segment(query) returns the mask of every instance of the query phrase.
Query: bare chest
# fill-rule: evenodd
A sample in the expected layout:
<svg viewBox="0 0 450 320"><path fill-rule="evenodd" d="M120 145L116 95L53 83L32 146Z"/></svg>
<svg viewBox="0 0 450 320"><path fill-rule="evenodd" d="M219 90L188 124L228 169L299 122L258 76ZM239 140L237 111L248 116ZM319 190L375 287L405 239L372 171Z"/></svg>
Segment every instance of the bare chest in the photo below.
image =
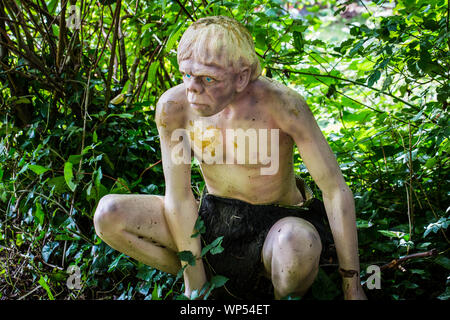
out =
<svg viewBox="0 0 450 320"><path fill-rule="evenodd" d="M269 175L274 174L279 166L275 162L279 164L281 155L285 156L286 152L292 148L292 139L278 128L275 122L266 114L259 114L251 113L249 114L244 114L240 117L234 117L230 119L226 114L222 114L211 117L204 118L198 117L189 119L186 125L187 134L189 138L191 150L196 158L202 163L209 165L236 165L245 166L250 169L261 168L261 174Z"/></svg>

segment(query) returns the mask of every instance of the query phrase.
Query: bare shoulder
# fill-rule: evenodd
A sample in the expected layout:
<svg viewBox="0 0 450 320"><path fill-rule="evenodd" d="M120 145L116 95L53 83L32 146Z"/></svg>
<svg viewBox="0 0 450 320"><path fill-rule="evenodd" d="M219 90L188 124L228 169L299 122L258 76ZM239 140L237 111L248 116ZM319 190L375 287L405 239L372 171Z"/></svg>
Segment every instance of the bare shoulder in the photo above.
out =
<svg viewBox="0 0 450 320"><path fill-rule="evenodd" d="M303 96L293 89L277 81L264 77L260 77L259 82L256 87L264 96L264 101L267 101L267 107L273 116L281 126L288 125L292 122L295 121L297 125L303 121L310 121L312 114Z"/></svg>
<svg viewBox="0 0 450 320"><path fill-rule="evenodd" d="M187 103L184 85L180 84L166 91L159 99L156 108L156 122L158 129L163 129L169 130L172 128L179 128L183 126L186 118Z"/></svg>

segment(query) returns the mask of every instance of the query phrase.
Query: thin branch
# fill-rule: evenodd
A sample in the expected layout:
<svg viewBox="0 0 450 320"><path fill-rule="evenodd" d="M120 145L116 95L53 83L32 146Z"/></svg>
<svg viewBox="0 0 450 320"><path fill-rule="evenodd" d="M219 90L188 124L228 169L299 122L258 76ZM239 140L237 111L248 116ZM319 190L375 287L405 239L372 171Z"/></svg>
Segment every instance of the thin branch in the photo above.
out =
<svg viewBox="0 0 450 320"><path fill-rule="evenodd" d="M274 68L270 67L270 69L283 72L287 72L292 73L304 75L316 77L322 77L329 78L345 82L351 83L355 85L362 86L388 96L392 97L392 98L401 102L415 109L419 108L418 107L402 99L375 87L372 87L361 82L356 81L339 77L327 74L320 74L314 73L295 70L289 69L284 69Z"/></svg>
<svg viewBox="0 0 450 320"><path fill-rule="evenodd" d="M121 4L121 0L117 0L116 2L116 6L113 20L114 22L114 31L112 45L110 61L108 71L107 80L105 86L106 86L105 103L105 108L108 106L111 94L111 89L110 84L111 86L112 73L114 64L115 56L115 49L117 41L119 29L120 15Z"/></svg>
<svg viewBox="0 0 450 320"><path fill-rule="evenodd" d="M438 252L437 252L436 248L425 252L407 255L397 259L394 259L390 262L380 267L380 270L399 268L401 264L402 263L408 260L418 258L423 258L427 257L436 256Z"/></svg>
<svg viewBox="0 0 450 320"><path fill-rule="evenodd" d="M59 37L57 50L56 61L56 65L57 71L58 69L60 73L62 72L61 68L61 64L63 53L65 49L66 41L66 31L67 31L66 27L65 18L66 12L67 0L61 0L62 4L61 13L60 11L59 32Z"/></svg>
<svg viewBox="0 0 450 320"><path fill-rule="evenodd" d="M139 178L141 178L145 172L157 165L163 161L161 160L160 160L155 163L151 165L142 171L142 172L139 176Z"/></svg>
<svg viewBox="0 0 450 320"><path fill-rule="evenodd" d="M127 67L127 59L125 43L124 39L124 35L122 31L122 22L127 18L132 17L131 15L127 15L120 18L120 21L118 25L119 29L118 31L119 33L119 51L120 63L122 71L122 76L120 81L120 85L123 87L129 78Z"/></svg>
<svg viewBox="0 0 450 320"><path fill-rule="evenodd" d="M191 21L195 21L195 20L189 12L185 7L179 0L176 0L176 1L183 11L184 11Z"/></svg>

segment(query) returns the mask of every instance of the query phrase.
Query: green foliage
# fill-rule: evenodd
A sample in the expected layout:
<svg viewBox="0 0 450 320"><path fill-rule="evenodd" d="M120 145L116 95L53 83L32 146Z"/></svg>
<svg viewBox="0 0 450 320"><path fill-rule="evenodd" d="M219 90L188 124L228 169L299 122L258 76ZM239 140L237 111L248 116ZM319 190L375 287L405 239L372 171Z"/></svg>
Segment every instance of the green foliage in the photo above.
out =
<svg viewBox="0 0 450 320"><path fill-rule="evenodd" d="M57 17L63 10L57 1L36 1L16 2L22 13L17 15L12 0L0 3L0 38L0 265L0 298L91 299L184 299L181 275L175 277L148 267L112 249L100 240L93 229L92 217L101 196L112 193L164 194L164 180L160 162L159 139L154 120L155 103L163 92L181 82L176 59L176 47L181 35L192 20L209 15L231 15L246 25L252 34L265 74L295 89L304 95L338 160L345 178L355 196L362 276L364 281L366 266L373 264L382 265L407 254L437 249L438 256L407 260L403 265L405 271L387 268L382 273L382 290L365 290L371 299L448 299L448 225L449 127L448 123L450 43L448 2L441 0L362 1L280 1L276 0L240 1L187 1L183 7L176 1L122 1L120 9L121 29L115 27L116 1L105 1L83 8L80 28L60 23ZM322 268L310 294L317 299L341 299L340 282L336 269ZM80 267L82 289L70 290L66 285L68 265ZM320 197L297 152L294 157L296 171L312 186L316 196ZM192 187L198 197L204 185L198 166L194 161ZM212 279L200 296L223 285L227 279L220 277ZM219 253L221 238L206 246L203 253ZM195 226L200 233L204 230L200 222Z"/></svg>

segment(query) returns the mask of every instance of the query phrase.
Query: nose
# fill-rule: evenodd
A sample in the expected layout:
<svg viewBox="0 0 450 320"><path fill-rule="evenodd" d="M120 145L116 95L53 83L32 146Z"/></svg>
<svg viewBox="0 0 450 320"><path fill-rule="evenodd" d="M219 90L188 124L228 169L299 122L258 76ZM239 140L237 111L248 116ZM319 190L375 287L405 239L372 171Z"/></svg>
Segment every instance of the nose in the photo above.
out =
<svg viewBox="0 0 450 320"><path fill-rule="evenodd" d="M196 94L198 94L202 93L203 89L203 87L200 82L200 79L196 77L192 76L191 77L191 78L185 80L186 89Z"/></svg>

